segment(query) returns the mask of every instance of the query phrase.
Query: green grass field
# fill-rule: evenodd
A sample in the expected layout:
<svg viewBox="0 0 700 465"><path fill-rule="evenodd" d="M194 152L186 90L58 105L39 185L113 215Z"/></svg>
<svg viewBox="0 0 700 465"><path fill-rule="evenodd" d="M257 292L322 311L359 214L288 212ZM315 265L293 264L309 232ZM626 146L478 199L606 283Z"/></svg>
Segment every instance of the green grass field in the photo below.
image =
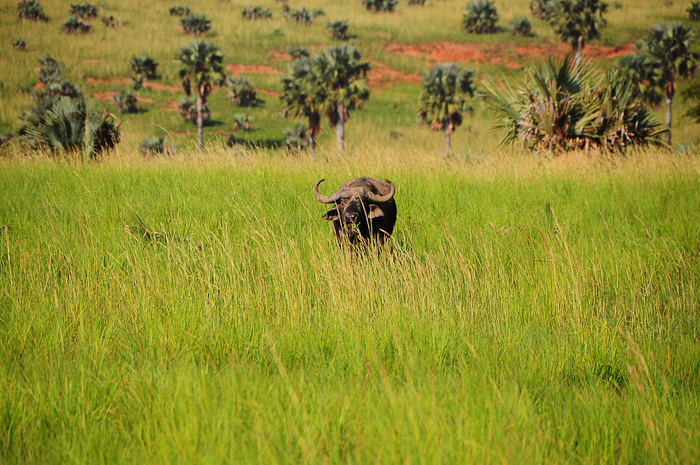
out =
<svg viewBox="0 0 700 465"><path fill-rule="evenodd" d="M160 88L141 91L143 112L120 116L125 141L113 152L88 162L41 153L26 153L13 141L0 159L0 464L194 463L329 464L613 463L617 464L700 463L700 166L698 125L683 116L685 103L674 100L674 150L651 150L610 157L571 153L556 157L500 147L486 103L479 100L452 137L453 156L442 156L443 136L416 124L417 79L433 62L431 47L471 47L487 58L462 61L482 78L514 78L530 59L560 48L550 29L529 15L528 0L497 1L503 29L516 16L530 17L536 37L515 39L506 31L490 36L466 35L460 26L465 0L429 0L423 8L399 4L395 14L370 14L357 1L311 0L290 7L323 8L327 15L306 28L280 18L281 4L265 1L274 13L270 21L245 22L239 13L248 0L136 1L105 2L86 36L59 34L70 2L43 2L49 23L20 22L14 0L0 4L0 130L16 127L18 117L31 102L38 58L47 52L68 66L64 74L87 95L101 98L127 86L130 56L147 53L160 63ZM316 155L274 149L297 121L282 119L276 95L288 45L308 45L313 50L332 43L324 20L348 19L353 42L376 69L370 102L347 122L347 153L337 156L333 130L325 126ZM264 102L251 110L233 107L218 90L209 98L214 122L205 128L205 151L194 151L195 126L181 121L170 105L181 96L173 54L194 37L178 35L178 20L166 14L169 7L184 4L213 18L213 29L204 39L222 46L228 66L267 66L264 72L247 73ZM357 175L393 180L399 219L387 249L356 254L340 251L310 187L322 177L324 194ZM629 45L657 21L684 20L687 3L678 1L623 0L619 9L611 5L593 64L600 69L615 62L609 51ZM143 137L166 136L178 152L162 157L142 157L135 148ZM250 113L255 130L232 132L234 113ZM105 14L123 18L129 24L109 30L98 19ZM260 148L226 147L224 141L233 133ZM28 52L11 50L10 39L28 38ZM404 46L426 51L423 55L391 51Z"/></svg>
<svg viewBox="0 0 700 465"><path fill-rule="evenodd" d="M0 348L0 456L5 463L692 463L700 457L700 343L697 336L700 301L700 164L697 157L651 152L608 161L569 156L553 160L492 153L480 162L449 161L433 154L369 148L338 161L334 155L316 158L278 157L261 150L236 157L212 148L202 156L147 160L124 150L95 165L45 159L1 161ZM331 185L360 174L388 177L396 183L399 220L390 250L357 256L340 252L309 188L321 176Z"/></svg>

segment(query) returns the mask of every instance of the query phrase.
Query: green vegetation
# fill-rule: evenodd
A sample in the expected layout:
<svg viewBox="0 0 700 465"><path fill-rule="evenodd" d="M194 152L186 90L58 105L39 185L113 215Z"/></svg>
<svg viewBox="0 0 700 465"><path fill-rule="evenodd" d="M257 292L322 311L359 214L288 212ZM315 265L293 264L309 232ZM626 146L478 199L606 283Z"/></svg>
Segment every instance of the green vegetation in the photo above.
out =
<svg viewBox="0 0 700 465"><path fill-rule="evenodd" d="M190 14L191 12L191 7L189 6L175 6L177 7L173 7L169 8L169 12L170 16L186 16Z"/></svg>
<svg viewBox="0 0 700 465"><path fill-rule="evenodd" d="M457 127L461 125L463 120L462 114L469 109L468 103L470 98L474 96L475 86L473 70L451 63L435 64L422 79L422 91L420 96L418 114L422 121L429 123L432 130L437 131L443 130L445 137L445 156L450 156L451 135Z"/></svg>
<svg viewBox="0 0 700 465"><path fill-rule="evenodd" d="M268 7L254 6L256 7L247 7L243 8L241 13L243 18L251 20L260 19L268 19L272 17L272 14Z"/></svg>
<svg viewBox="0 0 700 465"><path fill-rule="evenodd" d="M37 0L28 1L23 0L18 3L17 9L17 13L20 19L26 19L34 21L48 21L48 17L44 13L43 9Z"/></svg>
<svg viewBox="0 0 700 465"><path fill-rule="evenodd" d="M207 96L211 93L214 85L223 85L225 81L223 66L223 54L217 45L203 41L195 41L181 48L175 58L180 64L179 74L185 94L188 98L194 93L197 129L197 148L201 151L203 147L203 128L204 114Z"/></svg>
<svg viewBox="0 0 700 465"><path fill-rule="evenodd" d="M635 63L642 63L649 68L646 75L636 72L627 72L632 78L644 79L644 81L636 81L639 86L645 85L658 87L657 95L663 91L666 103L666 144L671 145L672 108L673 98L676 91L675 76L690 77L695 71L700 61L699 55L691 51L696 39L696 32L690 27L677 22L670 23L657 23L651 28L646 37L635 44L635 57L623 63L634 70L640 66ZM654 94L653 99L654 103L658 100Z"/></svg>
<svg viewBox="0 0 700 465"><path fill-rule="evenodd" d="M484 85L501 120L497 127L506 131L503 143L514 143L519 140L523 147L538 151L554 153L571 150L593 150L611 153L619 153L633 147L662 144L659 136L666 131L660 130L661 123L653 117L645 106L628 75L621 71L609 71L602 75L591 69L582 69L575 66L570 53L559 66L550 59L544 63L535 65L526 72L522 83L514 87L507 83L486 81Z"/></svg>
<svg viewBox="0 0 700 465"><path fill-rule="evenodd" d="M190 14L179 20L182 34L192 34L198 36L205 34L211 29L211 21L207 15L194 14Z"/></svg>
<svg viewBox="0 0 700 465"><path fill-rule="evenodd" d="M572 48L576 50L576 67L580 66L582 50L587 43L600 37L600 29L606 26L607 22L604 18L608 5L600 0L553 0L545 6L546 19L553 28L556 34L563 42L570 43Z"/></svg>
<svg viewBox="0 0 700 465"><path fill-rule="evenodd" d="M26 40L20 37L13 37L11 42L12 46L13 49L19 51L26 51Z"/></svg>
<svg viewBox="0 0 700 465"><path fill-rule="evenodd" d="M347 33L349 26L348 20L337 20L332 22L327 20L327 28L330 33L333 39L343 40L347 40Z"/></svg>
<svg viewBox="0 0 700 465"><path fill-rule="evenodd" d="M92 26L84 22L83 18L76 16L71 16L61 25L60 31L64 32L68 34L83 34L87 33L91 30Z"/></svg>
<svg viewBox="0 0 700 465"><path fill-rule="evenodd" d="M490 0L478 0L475 2L469 2L467 5L467 11L463 16L463 20L465 31L469 33L486 34L492 34L498 31L497 23L499 18L494 3Z"/></svg>
<svg viewBox="0 0 700 465"><path fill-rule="evenodd" d="M388 12L392 12L396 7L398 3L398 0L360 0L361 4L363 4L367 10L378 12L382 12L383 11Z"/></svg>
<svg viewBox="0 0 700 465"><path fill-rule="evenodd" d="M512 35L524 37L529 37L533 35L532 30L531 24L527 18L523 17L513 19L510 24L509 29Z"/></svg>
<svg viewBox="0 0 700 465"><path fill-rule="evenodd" d="M700 21L700 1L696 2L691 2L691 6L687 9L689 19L693 21Z"/></svg>
<svg viewBox="0 0 700 465"><path fill-rule="evenodd" d="M224 85L227 97L230 102L238 106L254 106L258 105L257 93L249 79L242 77L235 77L233 78L227 78Z"/></svg>
<svg viewBox="0 0 700 465"><path fill-rule="evenodd" d="M86 2L79 4L71 4L70 9L70 14L84 19L91 19L97 17L98 12L96 7Z"/></svg>
<svg viewBox="0 0 700 465"><path fill-rule="evenodd" d="M123 90L112 97L114 105L117 110L122 113L135 113L139 111L138 106L138 94L132 91Z"/></svg>

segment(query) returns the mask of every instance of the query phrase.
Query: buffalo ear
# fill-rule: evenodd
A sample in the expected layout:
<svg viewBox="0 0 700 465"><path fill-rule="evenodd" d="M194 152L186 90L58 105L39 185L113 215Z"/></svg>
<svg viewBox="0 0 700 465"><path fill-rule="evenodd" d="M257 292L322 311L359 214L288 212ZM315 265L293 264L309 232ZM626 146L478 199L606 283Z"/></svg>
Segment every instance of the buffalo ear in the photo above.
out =
<svg viewBox="0 0 700 465"><path fill-rule="evenodd" d="M338 208L336 205L335 207L328 211L322 218L322 219L334 221L339 220L340 215L339 214Z"/></svg>
<svg viewBox="0 0 700 465"><path fill-rule="evenodd" d="M375 204L370 204L370 209L369 213L368 218L371 219L382 217L384 216L384 213L382 209Z"/></svg>

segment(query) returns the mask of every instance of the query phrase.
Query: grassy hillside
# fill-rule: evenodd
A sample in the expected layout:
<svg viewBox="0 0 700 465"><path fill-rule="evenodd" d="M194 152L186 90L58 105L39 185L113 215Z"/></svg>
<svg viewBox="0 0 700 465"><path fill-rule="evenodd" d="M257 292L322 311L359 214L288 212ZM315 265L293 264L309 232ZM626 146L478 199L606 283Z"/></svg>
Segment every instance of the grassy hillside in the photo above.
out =
<svg viewBox="0 0 700 465"><path fill-rule="evenodd" d="M84 93L102 100L111 109L111 95L129 85L130 57L147 53L159 63L162 77L154 83L155 88L140 91L142 113L122 116L125 143L134 146L146 136L165 136L183 148L190 148L196 132L195 125L181 121L174 108L182 94L173 57L179 47L195 38L179 33L179 18L167 15L170 7L188 3L194 12L208 14L214 27L203 39L217 43L224 51L226 64L234 67L229 71L249 77L259 91L264 103L255 108L236 108L218 90L210 97L212 120L204 134L209 142L225 140L233 133L233 114L244 112L252 116L254 130L248 133L236 132L236 137L269 147L282 141L284 128L295 124L279 115L281 108L277 99L280 75L286 71L289 45L307 45L313 50L335 43L326 30L326 20L348 19L351 41L374 66L370 79L372 98L365 109L352 115L347 129L350 146L385 143L391 131L402 136L389 142L400 147L440 147L439 136L414 123L419 79L429 66L440 61L458 61L477 70L478 77L516 74L531 61L551 53L562 55L567 47L559 43L546 23L534 19L528 9L528 0L497 1L502 33L486 36L463 33L462 20L467 4L461 0L429 0L424 7L410 7L402 0L394 13L369 13L359 2L316 0L290 2L291 8L322 8L326 14L305 27L282 18L282 4L266 0L257 3L246 0L199 0L191 2L126 0L100 3L98 18L90 21L94 28L86 35L66 35L58 30L67 17L70 2L42 2L50 22L20 21L16 13L16 2L5 2L0 8L0 96L0 128L15 127L18 115L30 104L38 58L47 52L67 66L65 76L81 85ZM615 2L607 14L608 24L601 39L586 49L589 58L603 66L613 63L616 56L630 51L630 45L658 20L687 20L686 2L661 2L643 0ZM491 115L478 103L470 127L457 130L454 151L464 154L487 143ZM673 140L686 144L697 143L698 126L680 117L685 107L677 98ZM531 38L514 38L507 30L510 19L523 16L530 18L536 35ZM271 20L246 21L240 15L241 8L252 5L268 6L274 14ZM11 50L11 37L22 37L28 40L26 53ZM107 28L99 18L111 15L127 24L117 28ZM320 144L332 145L332 131L325 130Z"/></svg>
<svg viewBox="0 0 700 465"><path fill-rule="evenodd" d="M700 455L698 310L700 306L700 164L697 158L659 153L637 154L610 162L567 156L551 161L490 153L481 161L450 161L426 151L367 148L338 161L335 156L281 158L254 151L237 158L211 148L203 155L145 161L123 149L97 165L37 159L0 160L0 379L0 461L6 463L695 463ZM382 254L349 255L339 252L310 188L315 179L327 177L328 188L359 174L388 177L396 183L399 220L392 246Z"/></svg>

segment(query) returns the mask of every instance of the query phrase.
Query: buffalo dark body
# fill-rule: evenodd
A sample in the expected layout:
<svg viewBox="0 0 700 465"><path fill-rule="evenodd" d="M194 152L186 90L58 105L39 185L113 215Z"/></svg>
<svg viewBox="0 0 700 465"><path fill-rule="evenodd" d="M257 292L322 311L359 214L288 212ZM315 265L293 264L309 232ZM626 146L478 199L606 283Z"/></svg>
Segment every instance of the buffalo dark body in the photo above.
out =
<svg viewBox="0 0 700 465"><path fill-rule="evenodd" d="M315 196L318 201L325 204L335 204L333 208L326 213L322 218L332 222L334 233L340 245L349 244L367 243L371 240L382 242L392 234L396 220L396 205L394 200L395 186L388 180L384 181L368 177L362 177L349 180L343 183L335 193L327 196L321 195L318 190L319 185L326 179L321 179L314 184L313 191Z"/></svg>

